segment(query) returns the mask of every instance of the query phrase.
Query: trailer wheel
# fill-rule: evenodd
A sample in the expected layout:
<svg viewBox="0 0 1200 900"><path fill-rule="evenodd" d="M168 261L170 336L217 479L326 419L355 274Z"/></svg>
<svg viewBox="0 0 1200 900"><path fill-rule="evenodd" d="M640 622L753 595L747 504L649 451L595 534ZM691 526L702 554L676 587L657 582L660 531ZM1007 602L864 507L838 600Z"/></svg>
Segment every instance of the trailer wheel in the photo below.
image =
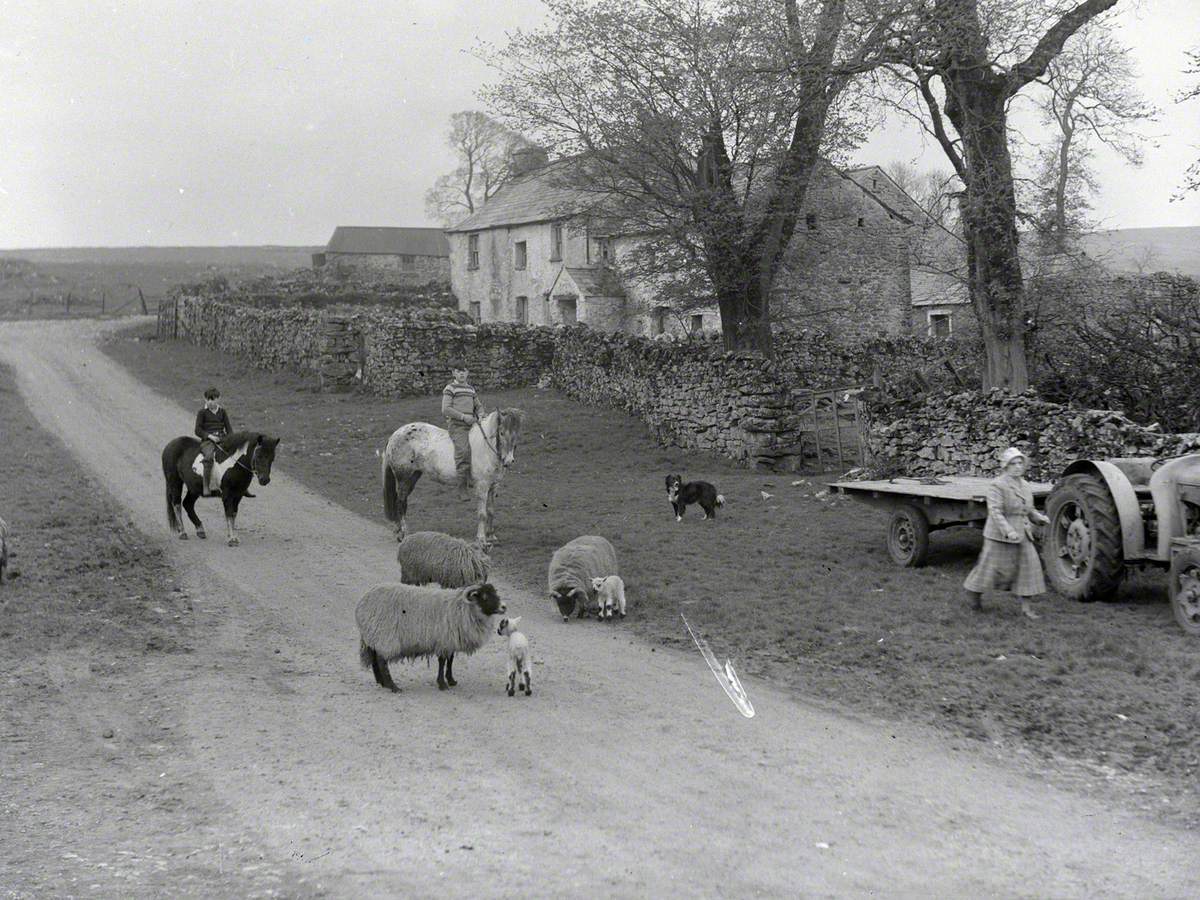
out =
<svg viewBox="0 0 1200 900"><path fill-rule="evenodd" d="M900 506L893 515L890 522L887 539L887 548L890 556L897 564L907 567L922 567L928 558L930 528L928 519L923 511L915 505L906 503Z"/></svg>
<svg viewBox="0 0 1200 900"><path fill-rule="evenodd" d="M1177 622L1186 633L1193 636L1200 636L1200 551L1193 549L1184 551L1173 557L1171 562L1168 589L1170 603Z"/></svg>
<svg viewBox="0 0 1200 900"><path fill-rule="evenodd" d="M1049 497L1045 511L1050 522L1046 530L1043 546L1043 561L1048 579L1055 590L1063 596L1085 602L1109 599L1115 594L1124 573L1123 548L1119 513L1107 486L1100 478L1089 474L1074 474L1065 478Z"/></svg>

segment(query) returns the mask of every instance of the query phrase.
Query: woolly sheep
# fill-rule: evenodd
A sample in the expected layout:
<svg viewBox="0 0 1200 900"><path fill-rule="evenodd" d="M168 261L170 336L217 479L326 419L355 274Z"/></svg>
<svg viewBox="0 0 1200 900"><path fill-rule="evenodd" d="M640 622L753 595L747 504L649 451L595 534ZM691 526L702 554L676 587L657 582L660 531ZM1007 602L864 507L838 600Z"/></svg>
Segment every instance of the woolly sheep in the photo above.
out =
<svg viewBox="0 0 1200 900"><path fill-rule="evenodd" d="M603 578L593 578L592 585L598 600L598 614L600 619L612 619L614 606L618 609L621 618L626 617L626 608L625 587L623 581L619 575L613 575Z"/></svg>
<svg viewBox="0 0 1200 900"><path fill-rule="evenodd" d="M575 611L579 617L584 617L594 596L593 579L618 574L615 550L609 541L602 537L593 535L586 535L576 538L554 552L549 566L548 579L550 595L558 607L564 622L568 621L571 612Z"/></svg>
<svg viewBox="0 0 1200 900"><path fill-rule="evenodd" d="M437 683L440 690L457 685L451 670L455 653L471 654L487 641L494 627L491 617L507 612L507 607L490 583L480 583L456 589L400 584L380 585L367 592L356 606L355 617L361 636L360 659L363 666L371 668L378 684L394 692L399 692L390 675L387 663L402 659L438 657Z"/></svg>
<svg viewBox="0 0 1200 900"><path fill-rule="evenodd" d="M0 519L0 583L3 583L4 575L8 560L8 549L7 545L8 531L7 525L1 517Z"/></svg>
<svg viewBox="0 0 1200 900"><path fill-rule="evenodd" d="M508 661L507 696L514 696L516 685L516 676L518 672L522 673L522 688L527 697L531 695L531 659L528 640L523 633L514 629L521 620L519 616L511 619L503 618L497 631L499 635L508 637Z"/></svg>
<svg viewBox="0 0 1200 900"><path fill-rule="evenodd" d="M397 559L401 568L401 583L413 585L435 584L448 588L458 588L486 581L488 575L489 559L478 545L439 532L423 531L410 534L398 545Z"/></svg>

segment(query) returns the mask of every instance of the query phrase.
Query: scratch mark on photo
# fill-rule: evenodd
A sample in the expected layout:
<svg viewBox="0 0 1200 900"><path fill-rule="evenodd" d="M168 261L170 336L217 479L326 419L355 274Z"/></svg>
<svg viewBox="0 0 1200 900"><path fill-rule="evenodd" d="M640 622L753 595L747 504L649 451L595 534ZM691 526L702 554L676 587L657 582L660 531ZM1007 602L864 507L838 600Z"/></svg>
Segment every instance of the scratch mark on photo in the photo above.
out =
<svg viewBox="0 0 1200 900"><path fill-rule="evenodd" d="M697 635L688 622L685 616L680 614L692 638L718 682L742 715L748 718L755 716L754 708L747 695L734 668L731 660L727 658L724 667L720 666L716 657L705 640Z"/></svg>

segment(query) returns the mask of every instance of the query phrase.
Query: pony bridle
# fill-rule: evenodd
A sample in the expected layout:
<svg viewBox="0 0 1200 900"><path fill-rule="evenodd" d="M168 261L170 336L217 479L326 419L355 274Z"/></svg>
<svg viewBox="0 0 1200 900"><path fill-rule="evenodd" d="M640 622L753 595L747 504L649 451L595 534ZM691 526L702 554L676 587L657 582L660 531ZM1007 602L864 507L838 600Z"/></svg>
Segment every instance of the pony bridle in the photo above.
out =
<svg viewBox="0 0 1200 900"><path fill-rule="evenodd" d="M250 465L247 466L242 460L246 453L239 455L235 462L235 466L240 466L250 471L252 478L258 474L253 467L259 450L261 449L261 443L256 443L254 449L249 452L250 458Z"/></svg>
<svg viewBox="0 0 1200 900"><path fill-rule="evenodd" d="M502 467L506 468L510 464L504 460L499 451L500 435L502 418L500 412L497 410L496 446L494 448L488 439L481 419L475 414L475 422L479 426L484 443L493 453Z"/></svg>

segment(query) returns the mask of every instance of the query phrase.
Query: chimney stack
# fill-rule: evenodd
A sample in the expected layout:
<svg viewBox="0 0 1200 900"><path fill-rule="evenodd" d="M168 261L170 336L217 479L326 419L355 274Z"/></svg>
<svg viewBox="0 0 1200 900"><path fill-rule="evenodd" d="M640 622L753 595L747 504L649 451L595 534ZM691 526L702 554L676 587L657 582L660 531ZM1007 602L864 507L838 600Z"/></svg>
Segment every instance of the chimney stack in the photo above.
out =
<svg viewBox="0 0 1200 900"><path fill-rule="evenodd" d="M536 144L523 147L516 148L511 151L509 167L511 177L519 177L548 164L548 154L546 150Z"/></svg>

